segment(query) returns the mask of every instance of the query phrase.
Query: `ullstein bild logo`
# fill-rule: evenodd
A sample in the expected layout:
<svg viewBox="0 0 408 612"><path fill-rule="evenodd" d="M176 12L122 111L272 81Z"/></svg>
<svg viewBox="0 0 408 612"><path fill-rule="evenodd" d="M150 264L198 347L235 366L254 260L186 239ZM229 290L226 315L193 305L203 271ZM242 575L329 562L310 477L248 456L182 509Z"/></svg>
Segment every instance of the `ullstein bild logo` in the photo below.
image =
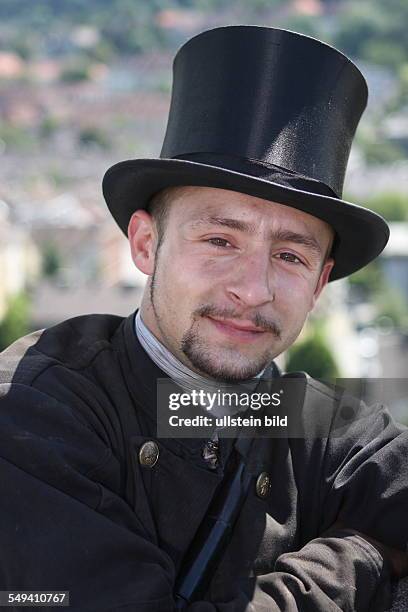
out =
<svg viewBox="0 0 408 612"><path fill-rule="evenodd" d="M251 415L248 417L225 415L221 417L214 417L202 415L197 415L191 418L187 417L180 417L177 415L173 415L169 417L169 425L172 427L208 427L212 425L216 426L217 428L238 427L259 427L263 426L268 427L287 427L287 416L281 417L274 415L270 418L265 414L262 418Z"/></svg>

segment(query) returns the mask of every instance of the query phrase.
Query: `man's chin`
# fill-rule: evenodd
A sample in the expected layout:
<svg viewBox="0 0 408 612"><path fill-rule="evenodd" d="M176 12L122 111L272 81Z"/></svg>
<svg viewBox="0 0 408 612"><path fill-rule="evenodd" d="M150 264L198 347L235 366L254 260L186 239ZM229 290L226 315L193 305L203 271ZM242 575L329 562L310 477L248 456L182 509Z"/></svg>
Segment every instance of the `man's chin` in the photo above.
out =
<svg viewBox="0 0 408 612"><path fill-rule="evenodd" d="M274 355L279 353L273 351L270 342L262 349L259 345L256 351L253 344L240 345L230 339L226 340L218 337L213 338L211 333L200 333L196 330L191 329L183 336L180 346L180 350L187 358L191 367L204 377L226 382L236 382L255 377L272 361Z"/></svg>
<svg viewBox="0 0 408 612"><path fill-rule="evenodd" d="M203 353L199 354L190 354L186 355L195 370L203 376L209 378L222 382L227 382L234 383L256 377L268 364L273 359L260 361L249 363L240 363L238 357L226 357L224 361L220 361L220 354L213 358L207 354Z"/></svg>

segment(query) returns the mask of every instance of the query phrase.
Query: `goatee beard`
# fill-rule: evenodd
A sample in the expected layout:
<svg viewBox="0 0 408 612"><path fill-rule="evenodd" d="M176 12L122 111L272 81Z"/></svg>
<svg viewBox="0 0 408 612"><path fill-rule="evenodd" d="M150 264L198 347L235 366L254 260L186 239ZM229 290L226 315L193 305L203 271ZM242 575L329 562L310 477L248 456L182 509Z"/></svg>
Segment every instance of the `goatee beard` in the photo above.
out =
<svg viewBox="0 0 408 612"><path fill-rule="evenodd" d="M227 363L236 363L237 359L236 352L231 350L231 357L225 356L225 365L215 363L210 354L211 348L204 346L199 337L194 331L190 330L183 336L181 344L181 350L195 369L201 374L210 378L221 382L232 383L247 380L256 376L267 366L270 360L264 355L257 361L247 365L238 367L233 371Z"/></svg>

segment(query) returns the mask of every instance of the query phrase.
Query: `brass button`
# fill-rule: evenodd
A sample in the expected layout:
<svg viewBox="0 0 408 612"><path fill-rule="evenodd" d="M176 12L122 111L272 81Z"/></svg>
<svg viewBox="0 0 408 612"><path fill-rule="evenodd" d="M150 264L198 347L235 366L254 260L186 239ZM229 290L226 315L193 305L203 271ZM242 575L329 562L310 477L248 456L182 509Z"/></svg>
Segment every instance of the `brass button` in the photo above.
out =
<svg viewBox="0 0 408 612"><path fill-rule="evenodd" d="M259 474L256 483L256 493L259 498L264 499L268 497L271 491L271 478L267 472L263 472Z"/></svg>
<svg viewBox="0 0 408 612"><path fill-rule="evenodd" d="M139 461L142 466L149 467L153 467L157 462L159 455L159 447L155 441L146 441L141 447L139 451Z"/></svg>

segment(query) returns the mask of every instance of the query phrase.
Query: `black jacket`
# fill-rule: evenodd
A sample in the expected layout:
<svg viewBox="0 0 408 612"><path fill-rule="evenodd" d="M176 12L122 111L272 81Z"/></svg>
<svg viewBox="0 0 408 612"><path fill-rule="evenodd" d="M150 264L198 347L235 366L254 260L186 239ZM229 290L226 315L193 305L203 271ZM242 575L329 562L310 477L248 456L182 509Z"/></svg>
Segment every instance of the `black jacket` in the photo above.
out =
<svg viewBox="0 0 408 612"><path fill-rule="evenodd" d="M222 439L219 469L211 470L200 455L205 439L157 439L159 459L152 469L139 465L138 452L143 443L156 437L156 379L165 377L141 348L134 332L134 315L125 319L109 315L91 315L68 320L52 328L24 337L0 356L0 590L70 590L70 610L85 612L169 612L174 609L173 586L183 557L224 474L224 466L233 441ZM272 440L247 461L254 474L267 470L273 483L271 496L261 500L251 488L233 535L204 599L190 606L191 612L353 611L385 609L389 588L389 570L375 547L344 529L330 529L335 520L402 550L408 540L407 431L393 421L387 410L379 405L369 418L356 421L353 436L331 438L329 429L333 415L328 411L327 437ZM309 427L314 426L314 402L305 402L304 418ZM309 381L315 398L326 401L324 388Z"/></svg>

